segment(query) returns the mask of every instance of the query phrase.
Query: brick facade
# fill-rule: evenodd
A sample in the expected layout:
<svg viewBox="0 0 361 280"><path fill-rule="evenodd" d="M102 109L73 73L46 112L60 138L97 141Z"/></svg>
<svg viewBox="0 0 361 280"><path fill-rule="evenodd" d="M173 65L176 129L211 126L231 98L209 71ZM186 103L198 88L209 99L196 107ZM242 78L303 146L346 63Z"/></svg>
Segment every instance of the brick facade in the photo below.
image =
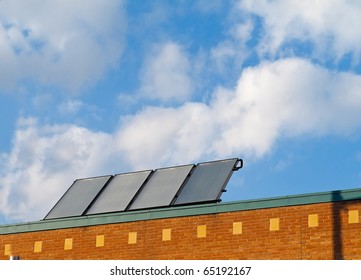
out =
<svg viewBox="0 0 361 280"><path fill-rule="evenodd" d="M337 201L262 208L243 210L149 219L75 227L44 230L13 231L0 234L0 259L9 259L9 255L20 256L21 259L297 259L361 259L361 226L359 216L361 212L361 199L343 200Z"/></svg>

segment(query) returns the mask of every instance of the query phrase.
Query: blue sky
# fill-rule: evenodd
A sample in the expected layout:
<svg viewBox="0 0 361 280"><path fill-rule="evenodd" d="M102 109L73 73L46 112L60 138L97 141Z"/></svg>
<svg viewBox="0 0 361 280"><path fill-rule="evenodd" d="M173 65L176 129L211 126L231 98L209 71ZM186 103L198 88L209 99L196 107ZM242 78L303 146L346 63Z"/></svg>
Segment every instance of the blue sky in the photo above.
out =
<svg viewBox="0 0 361 280"><path fill-rule="evenodd" d="M235 1L128 1L0 0L0 224L42 219L75 179L94 176L235 157L244 158L244 168L234 174L223 197L224 201L259 198L361 187L361 28L361 3L354 1L321 0Z"/></svg>

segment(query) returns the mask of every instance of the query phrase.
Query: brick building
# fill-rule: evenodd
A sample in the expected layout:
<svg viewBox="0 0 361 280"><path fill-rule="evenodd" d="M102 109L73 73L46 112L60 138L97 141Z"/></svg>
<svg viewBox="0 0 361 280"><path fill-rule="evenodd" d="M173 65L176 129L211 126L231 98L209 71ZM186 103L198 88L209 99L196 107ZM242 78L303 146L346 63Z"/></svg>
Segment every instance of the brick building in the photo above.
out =
<svg viewBox="0 0 361 280"><path fill-rule="evenodd" d="M359 216L361 209L361 189L338 191L223 203L213 203L152 209L55 219L0 226L0 259L9 259L9 255L18 256L22 259L361 259L361 226Z"/></svg>

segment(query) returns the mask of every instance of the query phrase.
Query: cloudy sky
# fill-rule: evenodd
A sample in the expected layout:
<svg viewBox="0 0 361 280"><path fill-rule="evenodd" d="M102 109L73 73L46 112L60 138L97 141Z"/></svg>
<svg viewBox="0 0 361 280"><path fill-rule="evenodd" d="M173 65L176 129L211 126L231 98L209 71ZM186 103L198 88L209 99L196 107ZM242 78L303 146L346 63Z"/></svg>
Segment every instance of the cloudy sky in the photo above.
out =
<svg viewBox="0 0 361 280"><path fill-rule="evenodd" d="M236 157L244 158L244 168L234 174L222 201L239 200L361 187L361 2L342 0L281 0L199 1L41 0L0 0L0 224L42 219L75 179L110 174Z"/></svg>

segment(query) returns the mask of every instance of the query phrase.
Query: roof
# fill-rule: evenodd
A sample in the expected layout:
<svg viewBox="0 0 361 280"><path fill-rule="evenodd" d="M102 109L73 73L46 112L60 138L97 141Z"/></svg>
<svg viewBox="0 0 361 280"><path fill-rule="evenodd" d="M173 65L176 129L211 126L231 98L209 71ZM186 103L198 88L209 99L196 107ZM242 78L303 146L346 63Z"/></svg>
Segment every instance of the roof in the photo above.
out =
<svg viewBox="0 0 361 280"><path fill-rule="evenodd" d="M159 219L191 216L222 213L246 210L250 210L282 207L341 201L345 201L361 199L361 188L356 189L340 190L307 194L285 196L261 199L249 200L221 203L214 203L193 205L161 208L104 214L55 219L51 220L45 220L7 225L0 226L0 234L14 234L19 233L52 230L80 227L129 222Z"/></svg>

